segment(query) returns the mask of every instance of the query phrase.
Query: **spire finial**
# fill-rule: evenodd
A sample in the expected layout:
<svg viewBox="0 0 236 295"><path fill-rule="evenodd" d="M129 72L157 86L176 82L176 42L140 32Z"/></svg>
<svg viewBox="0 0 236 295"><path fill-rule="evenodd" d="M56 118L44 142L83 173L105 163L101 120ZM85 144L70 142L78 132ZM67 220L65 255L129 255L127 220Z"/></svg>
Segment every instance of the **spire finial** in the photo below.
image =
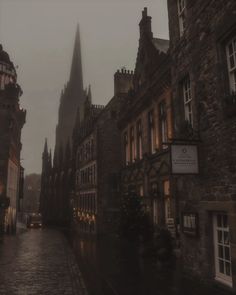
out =
<svg viewBox="0 0 236 295"><path fill-rule="evenodd" d="M89 83L88 92L88 99L91 104L92 102L92 95L91 90L91 86Z"/></svg>
<svg viewBox="0 0 236 295"><path fill-rule="evenodd" d="M47 142L47 138L45 138L44 151L44 153L48 153L48 147Z"/></svg>
<svg viewBox="0 0 236 295"><path fill-rule="evenodd" d="M81 50L80 33L79 24L77 24L74 47L72 60L70 77L70 81L71 83L75 83L81 88L79 89L83 89L82 69L82 67Z"/></svg>

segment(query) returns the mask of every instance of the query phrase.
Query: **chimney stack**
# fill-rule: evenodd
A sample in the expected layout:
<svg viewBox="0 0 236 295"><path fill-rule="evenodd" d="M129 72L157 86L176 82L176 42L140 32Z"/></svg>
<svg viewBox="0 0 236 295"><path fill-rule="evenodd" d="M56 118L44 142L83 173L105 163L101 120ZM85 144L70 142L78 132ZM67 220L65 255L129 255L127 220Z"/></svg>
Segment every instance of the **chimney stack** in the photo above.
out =
<svg viewBox="0 0 236 295"><path fill-rule="evenodd" d="M153 35L151 27L151 19L153 19L149 16L148 16L147 12L147 8L146 6L142 12L142 18L139 24L140 30L140 37L146 36L152 39L153 37Z"/></svg>
<svg viewBox="0 0 236 295"><path fill-rule="evenodd" d="M117 71L114 75L114 95L125 94L127 94L129 90L133 88L133 80L134 72L132 71L127 70L123 68L122 69Z"/></svg>

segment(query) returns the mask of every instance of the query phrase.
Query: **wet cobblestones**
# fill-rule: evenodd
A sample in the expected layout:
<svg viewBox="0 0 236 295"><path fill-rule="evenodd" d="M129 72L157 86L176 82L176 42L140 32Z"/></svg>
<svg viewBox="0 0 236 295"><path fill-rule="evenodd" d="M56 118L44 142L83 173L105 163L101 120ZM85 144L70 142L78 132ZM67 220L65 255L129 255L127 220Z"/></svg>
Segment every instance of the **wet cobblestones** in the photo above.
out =
<svg viewBox="0 0 236 295"><path fill-rule="evenodd" d="M87 295L87 293L83 279L73 254L63 234L58 231L49 229L31 229L15 236L9 236L5 237L3 242L0 243L0 295L41 295L46 294L55 295L72 295L76 294L81 295Z"/></svg>

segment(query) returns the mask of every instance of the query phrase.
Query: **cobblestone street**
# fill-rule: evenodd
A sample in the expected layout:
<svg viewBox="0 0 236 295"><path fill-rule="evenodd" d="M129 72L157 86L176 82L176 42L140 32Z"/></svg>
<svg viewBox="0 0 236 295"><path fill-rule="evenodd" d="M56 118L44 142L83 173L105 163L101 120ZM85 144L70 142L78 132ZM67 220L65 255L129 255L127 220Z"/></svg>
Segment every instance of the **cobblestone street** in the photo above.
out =
<svg viewBox="0 0 236 295"><path fill-rule="evenodd" d="M72 294L87 295L84 283L72 252L63 234L56 230L44 229L31 229L20 233L15 236L6 236L0 244L0 294L12 295L16 294L23 295L63 294L70 295Z"/></svg>

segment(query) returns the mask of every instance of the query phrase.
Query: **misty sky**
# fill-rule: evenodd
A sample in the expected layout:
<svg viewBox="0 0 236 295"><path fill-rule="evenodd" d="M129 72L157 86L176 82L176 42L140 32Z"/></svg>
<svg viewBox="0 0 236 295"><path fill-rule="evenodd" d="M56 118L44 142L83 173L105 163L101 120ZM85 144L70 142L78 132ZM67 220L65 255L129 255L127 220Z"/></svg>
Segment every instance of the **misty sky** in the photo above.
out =
<svg viewBox="0 0 236 295"><path fill-rule="evenodd" d="M154 37L168 38L167 0L59 0L0 0L0 42L9 54L14 64L18 66L18 81L22 88L24 93L21 99L21 106L27 110L26 124L23 129L22 138L23 148L21 158L27 174L35 172L41 173L41 158L45 137L48 138L49 146L54 149L55 132L58 116L60 93L69 76L76 26L79 22L81 38L84 88L91 83L93 103L106 104L113 95L113 76L116 70L124 66L128 69L134 69L137 51L139 35L139 29L138 24L141 17L141 12L146 5L148 9L148 13L152 18L152 26Z"/></svg>

